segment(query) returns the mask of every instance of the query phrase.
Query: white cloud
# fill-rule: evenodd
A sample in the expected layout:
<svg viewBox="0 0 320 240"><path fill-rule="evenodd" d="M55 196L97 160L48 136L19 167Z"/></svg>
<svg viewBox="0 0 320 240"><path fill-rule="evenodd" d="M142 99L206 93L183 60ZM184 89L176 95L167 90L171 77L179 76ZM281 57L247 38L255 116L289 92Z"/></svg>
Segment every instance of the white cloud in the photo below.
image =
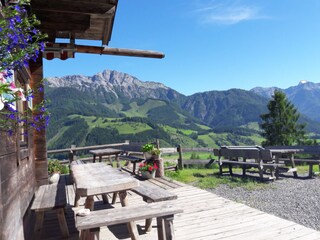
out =
<svg viewBox="0 0 320 240"><path fill-rule="evenodd" d="M201 23L208 24L221 24L228 25L235 24L240 22L245 21L260 19L264 19L269 18L262 15L259 8L255 6L247 6L243 4L239 3L239 1L232 1L224 0L222 4L221 1L211 1L205 5L203 5L196 9L196 15L200 18Z"/></svg>

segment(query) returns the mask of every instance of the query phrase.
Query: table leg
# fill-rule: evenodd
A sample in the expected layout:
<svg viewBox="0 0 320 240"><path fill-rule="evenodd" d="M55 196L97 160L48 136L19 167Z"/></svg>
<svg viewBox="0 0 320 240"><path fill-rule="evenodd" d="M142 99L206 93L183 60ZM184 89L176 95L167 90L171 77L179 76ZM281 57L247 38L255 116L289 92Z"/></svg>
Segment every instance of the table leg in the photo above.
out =
<svg viewBox="0 0 320 240"><path fill-rule="evenodd" d="M152 218L148 218L150 219L146 219L145 222L145 228L146 232L150 232L152 229ZM148 202L149 203L153 202L152 201L143 199L143 200Z"/></svg>
<svg viewBox="0 0 320 240"><path fill-rule="evenodd" d="M121 166L119 158L119 154L116 154L116 159L115 159L117 163L117 168L120 168Z"/></svg>
<svg viewBox="0 0 320 240"><path fill-rule="evenodd" d="M139 236L135 222L131 222L127 223L128 230L132 240L136 240L140 239ZM121 191L120 193L119 191L119 196L122 207L128 206L127 192L125 191Z"/></svg>
<svg viewBox="0 0 320 240"><path fill-rule="evenodd" d="M294 158L293 154L291 154L289 155L292 167L295 171L293 173L295 178L298 177L296 168L294 160Z"/></svg>
<svg viewBox="0 0 320 240"><path fill-rule="evenodd" d="M76 191L75 195L75 199L74 206L76 207L80 206L79 205L78 201L80 200L80 196L79 193L78 195Z"/></svg>
<svg viewBox="0 0 320 240"><path fill-rule="evenodd" d="M56 211L58 218L60 229L62 234L64 238L67 238L69 236L69 232L65 216L64 212L64 208L58 208L60 209L56 209Z"/></svg>
<svg viewBox="0 0 320 240"><path fill-rule="evenodd" d="M99 155L99 162L102 162L102 155Z"/></svg>
<svg viewBox="0 0 320 240"><path fill-rule="evenodd" d="M112 204L115 204L116 202L118 192L114 192L113 195L112 200Z"/></svg>
<svg viewBox="0 0 320 240"><path fill-rule="evenodd" d="M95 153L93 156L93 163L95 163L96 157Z"/></svg>
<svg viewBox="0 0 320 240"><path fill-rule="evenodd" d="M279 179L279 168L278 166L275 170L275 173L276 179ZM275 155L275 163L278 164L279 164L279 155Z"/></svg>
<svg viewBox="0 0 320 240"><path fill-rule="evenodd" d="M104 203L106 204L110 204L109 203L108 195L106 194L102 194L102 198Z"/></svg>
<svg viewBox="0 0 320 240"><path fill-rule="evenodd" d="M91 212L94 208L94 201L93 197L95 196L87 196L85 203L85 208L90 209Z"/></svg>

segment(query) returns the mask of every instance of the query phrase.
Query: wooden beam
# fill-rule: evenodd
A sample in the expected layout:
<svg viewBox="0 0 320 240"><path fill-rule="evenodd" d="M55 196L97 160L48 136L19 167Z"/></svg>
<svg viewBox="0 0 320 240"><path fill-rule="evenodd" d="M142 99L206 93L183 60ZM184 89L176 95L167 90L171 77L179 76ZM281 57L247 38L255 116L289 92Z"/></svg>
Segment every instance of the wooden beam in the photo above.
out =
<svg viewBox="0 0 320 240"><path fill-rule="evenodd" d="M95 3L93 3L89 1L84 1L52 0L32 0L31 3L32 9L37 11L58 12L62 12L70 14L72 13L81 14L104 14L106 13L115 6L114 4L104 3L99 2Z"/></svg>
<svg viewBox="0 0 320 240"><path fill-rule="evenodd" d="M166 56L162 53L153 51L146 50L126 49L120 48L116 48L102 47L94 46L76 45L76 52L81 53L87 53L103 55L109 55L126 56L139 57L154 58L158 58L160 59L165 57Z"/></svg>
<svg viewBox="0 0 320 240"><path fill-rule="evenodd" d="M83 32L87 30L90 26L90 16L88 15L70 15L63 13L55 13L47 14L43 12L36 12L37 18L41 21L41 25L39 26L40 30L46 29L48 32L48 30L53 31L78 31Z"/></svg>
<svg viewBox="0 0 320 240"><path fill-rule="evenodd" d="M39 130L41 131L33 130L33 151L35 162L35 176L38 186L48 184L48 168L47 153L46 134L46 130L44 129ZM38 89L43 86L42 79L43 81L43 61L42 56L39 56L35 62L31 61L29 63L30 68L31 78L30 84L32 89ZM44 91L33 91L33 106L40 104L44 99ZM36 116L40 112L37 110L33 110L33 116Z"/></svg>

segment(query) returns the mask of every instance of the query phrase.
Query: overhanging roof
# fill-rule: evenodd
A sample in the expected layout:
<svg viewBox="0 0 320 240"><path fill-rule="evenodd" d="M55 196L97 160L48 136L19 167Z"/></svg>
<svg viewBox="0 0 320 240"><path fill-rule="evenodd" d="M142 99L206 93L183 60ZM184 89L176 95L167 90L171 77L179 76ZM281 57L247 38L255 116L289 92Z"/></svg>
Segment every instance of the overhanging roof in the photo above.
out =
<svg viewBox="0 0 320 240"><path fill-rule="evenodd" d="M42 0L31 0L31 11L36 14L37 18L41 21L41 25L39 27L40 31L48 34L50 42L56 42L56 38L76 39L95 40L101 40L103 45L108 45L111 38L112 30L118 2L118 0Z"/></svg>

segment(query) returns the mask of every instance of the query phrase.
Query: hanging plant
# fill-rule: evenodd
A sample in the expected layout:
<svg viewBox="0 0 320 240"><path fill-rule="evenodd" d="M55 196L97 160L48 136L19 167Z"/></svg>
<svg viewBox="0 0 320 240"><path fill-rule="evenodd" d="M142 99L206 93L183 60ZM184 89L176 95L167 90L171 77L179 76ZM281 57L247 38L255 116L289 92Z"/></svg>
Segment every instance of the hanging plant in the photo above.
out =
<svg viewBox="0 0 320 240"><path fill-rule="evenodd" d="M44 43L43 41L47 36L43 34L36 28L40 23L34 14L28 15L26 7L30 4L28 0L21 0L13 5L8 4L1 8L0 25L0 57L1 61L0 66L0 72L4 71L8 74L10 74L11 70L17 70L25 66L28 66L29 60L35 61L44 49Z"/></svg>
<svg viewBox="0 0 320 240"><path fill-rule="evenodd" d="M8 4L4 6L0 6L0 77L0 128L5 129L11 134L20 125L32 127L39 131L47 125L49 119L49 115L44 106L44 102L31 108L38 113L31 119L29 114L25 112L19 112L15 106L15 102L19 100L24 101L29 101L33 98L32 94L37 91L43 91L43 88L26 91L16 86L14 81L12 81L13 72L24 67L28 67L29 61L36 61L40 54L44 49L44 40L47 36L39 31L36 27L40 23L33 14L31 16L26 10L30 3L28 0L21 0L14 4ZM24 111L30 111L28 109Z"/></svg>

